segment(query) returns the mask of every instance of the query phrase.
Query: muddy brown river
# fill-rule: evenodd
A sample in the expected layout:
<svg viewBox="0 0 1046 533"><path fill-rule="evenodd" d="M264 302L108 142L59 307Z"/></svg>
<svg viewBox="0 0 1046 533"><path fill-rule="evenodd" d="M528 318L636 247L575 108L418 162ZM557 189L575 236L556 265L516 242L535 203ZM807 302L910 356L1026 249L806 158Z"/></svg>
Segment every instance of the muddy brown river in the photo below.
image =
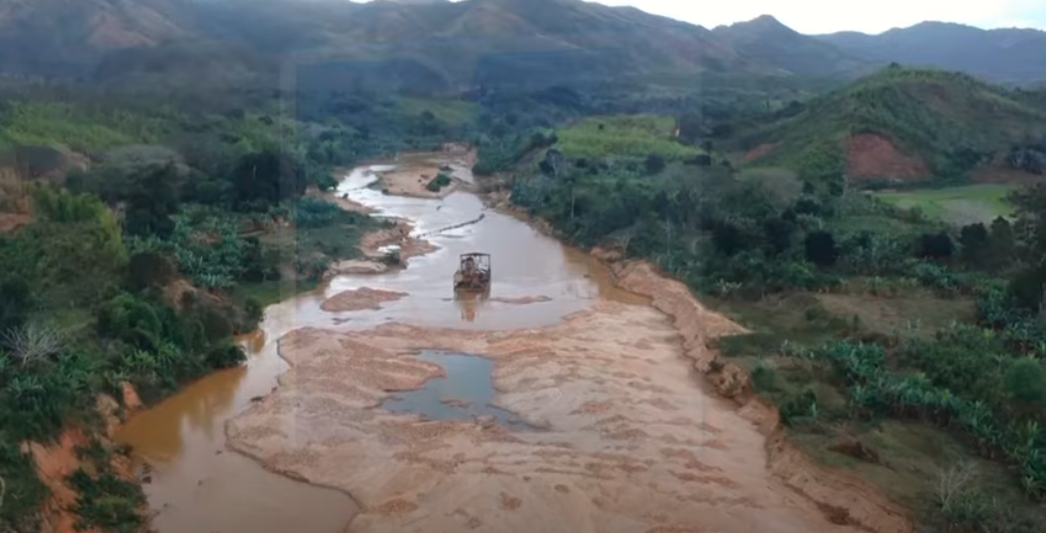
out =
<svg viewBox="0 0 1046 533"><path fill-rule="evenodd" d="M352 201L377 210L376 216L407 218L439 250L410 260L407 269L381 274L338 277L314 293L294 296L267 309L261 331L243 339L250 358L242 367L208 376L152 409L134 415L117 434L149 472L145 489L159 533L382 533L405 532L722 533L902 532L908 523L870 493L841 477L826 485L802 457L775 444L777 459L768 459L767 437L731 403L705 391L693 366L707 357L707 339L741 330L736 324L704 309L681 284L664 279L647 267L621 269L618 289L607 269L589 256L545 236L517 218L486 209L475 195L458 191L442 199L397 198L367 187L386 166L355 169L339 187ZM491 253L493 280L490 297L457 299L451 286L460 253ZM347 292L384 296L379 306L344 312L324 312L324 301ZM430 232L480 218L478 223L435 234ZM468 171L458 168L456 176L469 181Z"/></svg>
<svg viewBox="0 0 1046 533"><path fill-rule="evenodd" d="M277 377L289 367L279 356L276 340L293 330L308 327L342 330L365 329L393 321L422 326L494 330L548 326L602 298L637 302L643 300L613 287L605 269L587 255L543 235L514 217L487 210L477 196L459 191L442 200L394 197L366 187L375 177L370 167L354 170L338 188L355 201L378 209L376 216L405 217L415 222L415 234L423 234L485 215L481 223L425 237L441 249L411 260L407 269L386 274L338 277L318 291L290 298L268 308L260 331L243 339L250 358L244 366L205 377L150 410L134 415L118 432L117 439L133 447L136 459L149 470L145 491L154 514L153 527L162 533L240 532L269 533L330 533L343 531L356 508L345 493L300 482L266 471L253 460L226 448L225 425L229 419L277 386ZM460 253L480 251L492 254L493 283L489 299L455 297L451 282ZM381 310L330 314L319 309L325 298L360 286L406 292L411 296L385 305ZM545 296L551 300L523 305L495 300Z"/></svg>

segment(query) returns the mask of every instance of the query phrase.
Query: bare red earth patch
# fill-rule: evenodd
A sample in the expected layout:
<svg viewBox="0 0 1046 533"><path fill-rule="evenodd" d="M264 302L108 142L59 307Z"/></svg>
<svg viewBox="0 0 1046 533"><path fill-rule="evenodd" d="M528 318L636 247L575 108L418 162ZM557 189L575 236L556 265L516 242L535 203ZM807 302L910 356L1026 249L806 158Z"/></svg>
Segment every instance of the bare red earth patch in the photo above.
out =
<svg viewBox="0 0 1046 533"><path fill-rule="evenodd" d="M770 154L778 147L778 143L764 143L748 151L744 157L745 161L753 161L764 157Z"/></svg>
<svg viewBox="0 0 1046 533"><path fill-rule="evenodd" d="M932 172L928 165L919 157L906 154L900 151L890 139L878 134L859 134L850 137L847 152L847 174L851 180L865 180L883 178L913 181L926 179L932 176Z"/></svg>
<svg viewBox="0 0 1046 533"><path fill-rule="evenodd" d="M31 222L31 217L26 214L22 214L0 213L0 233L8 233L28 224Z"/></svg>

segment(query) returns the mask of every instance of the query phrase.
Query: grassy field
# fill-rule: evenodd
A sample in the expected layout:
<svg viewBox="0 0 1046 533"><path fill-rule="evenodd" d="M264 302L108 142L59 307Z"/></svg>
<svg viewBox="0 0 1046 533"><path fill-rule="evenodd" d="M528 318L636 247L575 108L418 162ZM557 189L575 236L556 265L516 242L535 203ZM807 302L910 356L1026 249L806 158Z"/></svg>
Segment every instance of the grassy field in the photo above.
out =
<svg viewBox="0 0 1046 533"><path fill-rule="evenodd" d="M672 117L641 115L635 116L600 117L588 118L557 132L559 140L558 147L567 157L601 158L611 155L642 158L654 153L658 154L667 159L679 160L703 153L699 148L681 145L674 140L675 122Z"/></svg>
<svg viewBox="0 0 1046 533"><path fill-rule="evenodd" d="M966 224L980 222L987 222L999 216L1009 217L1012 213L1012 209L1006 200L1006 196L1015 186L1000 184L978 184L948 188L878 193L878 197L898 207L909 209L918 207L928 216L956 224Z"/></svg>
<svg viewBox="0 0 1046 533"><path fill-rule="evenodd" d="M50 102L22 102L12 104L8 110L5 123L0 124L0 147L7 145L37 145L52 146L56 144L64 144L76 150L101 150L127 144L156 142L161 137L177 128L178 117L166 112L158 112L153 116L146 116L125 111L86 109L67 104Z"/></svg>

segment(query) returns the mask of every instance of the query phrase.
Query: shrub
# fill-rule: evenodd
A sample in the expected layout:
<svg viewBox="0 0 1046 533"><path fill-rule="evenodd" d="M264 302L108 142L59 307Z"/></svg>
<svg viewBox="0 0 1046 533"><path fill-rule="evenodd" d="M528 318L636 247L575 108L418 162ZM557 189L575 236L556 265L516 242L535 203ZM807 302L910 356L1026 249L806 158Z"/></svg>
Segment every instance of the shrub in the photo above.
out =
<svg viewBox="0 0 1046 533"><path fill-rule="evenodd" d="M425 188L431 192L439 192L442 188L447 186L452 183L451 177L445 174L439 173L435 178L428 182Z"/></svg>

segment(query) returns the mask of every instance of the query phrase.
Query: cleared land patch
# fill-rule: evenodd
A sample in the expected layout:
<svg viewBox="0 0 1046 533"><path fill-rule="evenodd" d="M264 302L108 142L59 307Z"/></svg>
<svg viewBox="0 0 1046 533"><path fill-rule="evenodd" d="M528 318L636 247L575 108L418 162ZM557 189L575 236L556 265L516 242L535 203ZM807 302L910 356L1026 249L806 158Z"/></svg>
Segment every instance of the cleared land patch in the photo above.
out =
<svg viewBox="0 0 1046 533"><path fill-rule="evenodd" d="M927 216L956 224L966 224L980 222L987 222L999 216L1007 217L1012 214L1012 208L1006 200L1006 196L1014 187L1010 185L1000 184L978 184L938 189L929 189L906 191L897 191L878 193L878 197L898 207L907 209L920 208Z"/></svg>

